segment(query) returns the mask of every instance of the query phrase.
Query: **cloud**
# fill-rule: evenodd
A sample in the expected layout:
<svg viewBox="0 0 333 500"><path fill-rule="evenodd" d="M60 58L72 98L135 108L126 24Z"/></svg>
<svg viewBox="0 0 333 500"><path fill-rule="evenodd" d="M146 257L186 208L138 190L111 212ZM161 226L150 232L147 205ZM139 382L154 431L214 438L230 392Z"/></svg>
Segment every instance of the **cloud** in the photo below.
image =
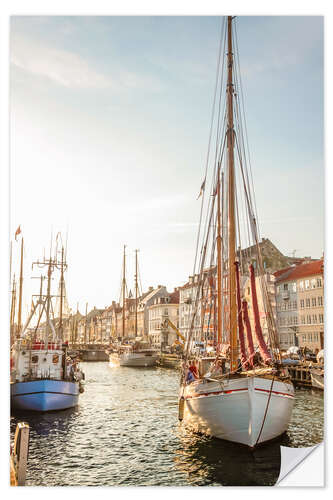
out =
<svg viewBox="0 0 333 500"><path fill-rule="evenodd" d="M40 43L37 43L20 36L16 36L12 39L11 48L11 62L15 66L33 74L48 78L60 85L71 88L78 88L87 89L92 88L99 89L112 87L113 83L110 78L94 70L85 60L75 53L58 49L48 47Z"/></svg>
<svg viewBox="0 0 333 500"><path fill-rule="evenodd" d="M132 72L125 69L115 71L111 74L107 75L97 71L89 62L79 55L73 52L51 47L21 35L17 35L12 37L11 46L11 63L14 68L18 68L33 75L46 78L63 87L75 89L110 89L120 92L125 89L143 89L154 92L158 92L162 91L164 87L160 81L153 76L149 75L143 75L137 72Z"/></svg>

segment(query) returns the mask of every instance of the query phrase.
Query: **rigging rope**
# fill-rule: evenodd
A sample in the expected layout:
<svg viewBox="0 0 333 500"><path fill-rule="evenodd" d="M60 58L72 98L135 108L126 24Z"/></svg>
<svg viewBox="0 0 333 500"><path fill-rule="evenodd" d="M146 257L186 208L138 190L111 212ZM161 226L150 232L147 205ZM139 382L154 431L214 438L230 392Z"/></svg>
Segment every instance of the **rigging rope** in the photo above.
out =
<svg viewBox="0 0 333 500"><path fill-rule="evenodd" d="M219 48L215 83L214 96L211 115L211 120L209 136L207 152L206 161L204 181L204 187L202 196L200 213L199 224L196 247L195 258L194 263L193 274L195 274L198 252L200 236L202 219L204 201L205 197L205 185L206 181L209 162L210 151L214 120L217 90L219 78L220 70L220 64L222 49L222 42L225 23L226 23L225 18L223 18L221 26Z"/></svg>
<svg viewBox="0 0 333 500"><path fill-rule="evenodd" d="M254 446L256 446L258 443L261 436L266 419L267 414L271 397L272 393L273 383L274 383L275 375L273 375L272 380L271 386L270 387L269 396L267 402L263 419L262 423L258 437Z"/></svg>

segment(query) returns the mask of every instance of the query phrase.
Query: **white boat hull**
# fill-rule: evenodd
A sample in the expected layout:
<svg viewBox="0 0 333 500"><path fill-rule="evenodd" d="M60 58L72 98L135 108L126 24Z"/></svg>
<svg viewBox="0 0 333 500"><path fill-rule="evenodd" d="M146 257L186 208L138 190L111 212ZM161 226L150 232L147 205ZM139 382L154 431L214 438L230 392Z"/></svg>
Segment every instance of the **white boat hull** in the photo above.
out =
<svg viewBox="0 0 333 500"><path fill-rule="evenodd" d="M159 358L158 354L152 353L126 353L122 354L112 353L109 358L111 364L116 364L120 366L141 367L148 367L155 366Z"/></svg>
<svg viewBox="0 0 333 500"><path fill-rule="evenodd" d="M234 378L229 380L211 381L195 381L185 387L184 398L184 410L183 421L186 427L194 431L225 440L240 443L252 447L275 438L286 431L291 416L294 399L294 389L292 383L275 380L272 385L272 379L255 376Z"/></svg>
<svg viewBox="0 0 333 500"><path fill-rule="evenodd" d="M320 368L311 368L310 372L311 374L311 379L312 387L319 389L324 390L324 370Z"/></svg>

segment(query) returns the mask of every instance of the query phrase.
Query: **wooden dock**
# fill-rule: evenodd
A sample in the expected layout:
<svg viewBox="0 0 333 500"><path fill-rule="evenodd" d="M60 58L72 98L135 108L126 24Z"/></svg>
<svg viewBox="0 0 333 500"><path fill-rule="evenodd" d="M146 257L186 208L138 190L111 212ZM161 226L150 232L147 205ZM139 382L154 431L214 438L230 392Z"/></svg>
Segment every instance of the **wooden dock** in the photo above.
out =
<svg viewBox="0 0 333 500"><path fill-rule="evenodd" d="M13 448L10 455L10 486L25 486L29 444L29 433L30 431L28 423L21 422L17 424L15 433L14 442Z"/></svg>
<svg viewBox="0 0 333 500"><path fill-rule="evenodd" d="M307 387L312 387L312 385L310 367L308 364L303 364L299 365L283 365L287 367L293 383L300 386Z"/></svg>

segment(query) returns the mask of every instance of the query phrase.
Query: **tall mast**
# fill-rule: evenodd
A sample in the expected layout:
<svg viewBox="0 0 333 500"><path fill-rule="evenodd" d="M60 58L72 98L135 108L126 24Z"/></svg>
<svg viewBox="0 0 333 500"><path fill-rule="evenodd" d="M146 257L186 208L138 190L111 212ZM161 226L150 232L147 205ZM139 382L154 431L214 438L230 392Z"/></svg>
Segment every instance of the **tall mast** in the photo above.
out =
<svg viewBox="0 0 333 500"><path fill-rule="evenodd" d="M11 341L14 340L15 332L15 318L16 298L16 288L15 275L14 273L13 280L12 296L11 305L10 324Z"/></svg>
<svg viewBox="0 0 333 500"><path fill-rule="evenodd" d="M9 272L10 276L9 275L10 279L9 282L11 287L12 275L12 240L10 243L10 274Z"/></svg>
<svg viewBox="0 0 333 500"><path fill-rule="evenodd" d="M137 336L137 309L138 291L138 258L137 253L138 255L138 251L136 248L135 253L136 257L135 262L135 336Z"/></svg>
<svg viewBox="0 0 333 500"><path fill-rule="evenodd" d="M123 260L123 270L122 289L122 297L123 305L122 324L122 337L126 336L125 335L125 300L126 280L126 256L125 251L126 245L124 245Z"/></svg>
<svg viewBox="0 0 333 500"><path fill-rule="evenodd" d="M84 332L84 344L88 343L87 342L87 315L88 307L88 303L86 303L85 315Z"/></svg>
<svg viewBox="0 0 333 500"><path fill-rule="evenodd" d="M46 308L46 318L45 339L45 348L47 349L48 340L48 336L50 327L49 325L50 319L50 315L51 295L51 288L52 262L51 255L48 266L47 281L47 287Z"/></svg>
<svg viewBox="0 0 333 500"><path fill-rule="evenodd" d="M222 279L222 243L221 220L221 193L220 170L220 163L218 169L217 192L217 349L220 350L222 339Z"/></svg>
<svg viewBox="0 0 333 500"><path fill-rule="evenodd" d="M236 293L236 285L234 264L236 256L235 253L236 244L235 227L235 185L234 162L234 132L233 109L233 94L234 90L233 83L233 64L232 41L232 16L228 16L228 72L227 95L227 121L228 125L227 130L228 166L228 260L229 282L229 321L230 343L231 350L230 355L230 370L233 371L237 369L237 359L238 355L237 348L237 316Z"/></svg>
<svg viewBox="0 0 333 500"><path fill-rule="evenodd" d="M22 323L22 316L21 318L22 312L22 300L23 280L23 248L24 242L22 236L21 245L21 257L20 268L19 289L19 294L18 315L18 331L19 335L21 333Z"/></svg>
<svg viewBox="0 0 333 500"><path fill-rule="evenodd" d="M63 302L64 282L64 248L62 245L61 262L61 266L60 287L60 298L59 319L59 336L62 341L63 339Z"/></svg>

